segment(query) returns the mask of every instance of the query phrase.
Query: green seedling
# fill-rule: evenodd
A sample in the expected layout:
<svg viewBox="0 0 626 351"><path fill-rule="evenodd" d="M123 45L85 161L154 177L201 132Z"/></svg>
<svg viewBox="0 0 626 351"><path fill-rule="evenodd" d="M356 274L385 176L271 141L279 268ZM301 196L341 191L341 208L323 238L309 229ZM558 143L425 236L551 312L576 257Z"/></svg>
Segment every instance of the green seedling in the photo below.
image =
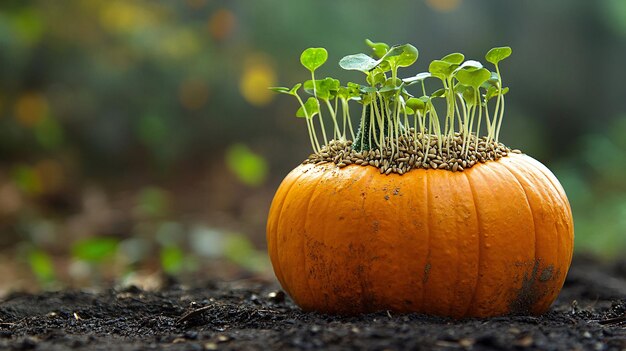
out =
<svg viewBox="0 0 626 351"><path fill-rule="evenodd" d="M419 144L423 153L444 152L449 155L453 144L462 149L461 156L467 157L469 150L477 148L484 120L487 132L485 140L497 143L504 112L504 96L509 90L502 85L499 63L513 52L507 47L499 47L490 50L484 58L496 68L493 73L476 60L467 60L462 53L452 53L428 63L428 70L405 78L399 77L399 70L413 65L419 57L419 50L410 44L393 46L367 39L365 43L373 51L371 56L363 53L351 54L340 59L339 66L345 70L362 72L365 76L365 84L349 82L344 85L334 78L315 79L316 72L328 59L328 52L322 48L308 48L301 54L300 62L310 72L311 78L290 88L282 87L272 89L277 92L294 96L300 105L295 116L306 119L314 155L320 155L335 142L353 142L352 149L357 152L368 152L375 149L393 162L402 148L401 144L410 141L416 148ZM357 102L361 107L358 133L354 133L350 111L351 102ZM327 115L331 116L333 139L328 140L324 123ZM439 86L429 93L426 88L425 80L439 81ZM319 126L324 140L320 144L313 121L314 116L319 120ZM436 106L441 106L442 99L446 106L441 122ZM306 101L297 93L301 88L310 96ZM496 105L491 114L489 104ZM432 146L435 139L439 147Z"/></svg>

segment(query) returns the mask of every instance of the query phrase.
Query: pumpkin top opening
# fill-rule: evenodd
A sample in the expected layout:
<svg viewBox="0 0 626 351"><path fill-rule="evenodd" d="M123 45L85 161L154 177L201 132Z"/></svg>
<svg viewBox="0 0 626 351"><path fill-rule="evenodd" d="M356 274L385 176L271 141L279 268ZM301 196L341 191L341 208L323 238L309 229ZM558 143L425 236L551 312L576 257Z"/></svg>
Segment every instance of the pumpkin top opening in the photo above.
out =
<svg viewBox="0 0 626 351"><path fill-rule="evenodd" d="M496 70L491 72L476 60L465 60L464 54L452 53L430 63L427 71L405 79L398 78L398 69L411 66L418 59L418 50L410 44L391 46L366 40L373 52L373 57L365 54L347 55L338 64L346 70L355 70L365 74L366 85L349 82L344 86L335 78L316 79L315 71L327 61L328 53L324 48L308 48L301 54L300 61L310 73L311 79L290 88L281 87L272 89L295 97L300 106L295 116L305 119L314 153L304 163L335 162L340 168L351 163L378 167L382 173L404 173L415 168L429 168L461 171L478 163L498 159L513 151L498 141L505 107L504 96L509 90L503 86L499 63L513 52L509 47L492 48L484 57ZM362 105L358 132L354 133L349 105L354 102ZM428 94L425 81L432 81L442 87ZM298 92L302 87L311 97L303 101ZM437 111L438 100L445 103L445 114ZM329 128L333 132L329 139L324 119L330 117ZM481 128L484 123L487 134L481 137ZM411 86L417 87L417 98Z"/></svg>
<svg viewBox="0 0 626 351"><path fill-rule="evenodd" d="M467 153L463 153L463 136L457 132L447 145L445 141L440 149L438 136L431 134L426 135L416 134L412 128L404 135L400 135L397 152L391 153L390 140L386 139L387 147L358 151L351 140L332 140L322 148L320 152L311 154L303 163L317 164L331 162L342 168L349 165L370 166L379 168L381 174L397 173L401 175L411 170L420 168L455 171L462 171L477 164L506 157L510 153L522 154L520 150L512 150L503 144L490 140L485 137L477 138L472 134L468 139L469 145Z"/></svg>

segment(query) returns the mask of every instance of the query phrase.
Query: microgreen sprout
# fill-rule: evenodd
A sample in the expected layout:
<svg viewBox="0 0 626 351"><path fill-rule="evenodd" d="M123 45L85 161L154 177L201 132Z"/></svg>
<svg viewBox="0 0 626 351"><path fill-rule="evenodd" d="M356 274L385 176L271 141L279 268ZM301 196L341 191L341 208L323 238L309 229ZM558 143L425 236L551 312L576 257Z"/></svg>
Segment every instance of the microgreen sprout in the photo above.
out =
<svg viewBox="0 0 626 351"><path fill-rule="evenodd" d="M476 60L467 60L462 53L452 53L429 63L428 70L406 78L399 78L399 71L414 64L419 56L418 50L410 44L391 46L382 42L375 42L368 39L366 43L372 50L372 56L362 53L345 56L339 62L340 67L349 71L358 71L365 75L365 85L349 82L344 85L332 77L316 79L316 72L328 59L328 52L322 48L308 48L301 54L300 62L310 73L310 79L291 88L270 88L277 92L294 96L300 105L295 115L306 120L313 152L308 162L334 162L341 167L351 163L370 165L380 168L382 173L403 173L413 168L441 168L457 171L485 161L505 156L511 150L498 142L504 113L504 96L509 89L503 86L499 63L513 52L508 46L490 49L485 58L496 70L492 72ZM355 134L350 108L354 101L361 105L360 120ZM332 139L328 139L323 115L330 116L332 128ZM425 80L437 80L439 87L428 94ZM440 114L435 106L437 98L446 103L445 113ZM323 142L319 141L313 117L318 119ZM305 100L297 93L301 88L311 96ZM487 135L481 136L483 120Z"/></svg>

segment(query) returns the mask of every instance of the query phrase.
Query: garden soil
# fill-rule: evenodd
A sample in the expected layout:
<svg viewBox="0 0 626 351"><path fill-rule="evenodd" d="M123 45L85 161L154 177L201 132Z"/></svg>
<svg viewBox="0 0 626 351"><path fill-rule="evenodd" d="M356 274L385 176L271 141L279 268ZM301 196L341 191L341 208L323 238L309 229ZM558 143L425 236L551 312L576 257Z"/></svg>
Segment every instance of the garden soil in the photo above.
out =
<svg viewBox="0 0 626 351"><path fill-rule="evenodd" d="M519 316L482 319L453 320L414 314L397 314L384 311L355 317L333 316L302 312L280 289L277 283L251 279L228 282L210 282L187 287L174 283L158 291L144 291L133 286L94 292L72 290L34 294L14 293L0 300L0 349L33 350L148 350L153 349L176 350L286 350L314 349L397 350L403 349L426 350L497 350L501 349L576 350L626 350L626 261L603 265L589 258L576 257L562 292L548 313L541 316Z"/></svg>

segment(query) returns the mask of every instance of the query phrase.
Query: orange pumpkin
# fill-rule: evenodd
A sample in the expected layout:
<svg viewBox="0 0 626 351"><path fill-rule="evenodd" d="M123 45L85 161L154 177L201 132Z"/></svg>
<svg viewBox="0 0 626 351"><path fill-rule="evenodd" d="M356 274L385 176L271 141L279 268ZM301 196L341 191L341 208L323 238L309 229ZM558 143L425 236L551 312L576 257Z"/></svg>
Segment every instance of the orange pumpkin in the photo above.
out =
<svg viewBox="0 0 626 351"><path fill-rule="evenodd" d="M352 165L340 169L333 163L300 165L287 176L280 186L271 205L267 227L268 250L276 275L282 286L303 310L331 313L351 314L384 310L422 313L455 317L482 317L524 313L539 314L547 310L561 289L571 260L573 247L573 222L569 203L559 182L545 166L527 155L510 154L498 160L479 164L462 172L427 169L415 169L403 175L381 175L377 168Z"/></svg>

